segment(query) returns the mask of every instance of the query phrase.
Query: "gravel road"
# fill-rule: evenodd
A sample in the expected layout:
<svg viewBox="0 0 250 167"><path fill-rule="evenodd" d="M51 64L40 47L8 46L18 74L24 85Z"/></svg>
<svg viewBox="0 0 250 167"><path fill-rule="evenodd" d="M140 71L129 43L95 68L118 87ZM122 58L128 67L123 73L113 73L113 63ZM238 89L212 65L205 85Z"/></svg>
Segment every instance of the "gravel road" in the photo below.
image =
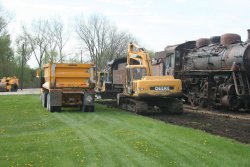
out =
<svg viewBox="0 0 250 167"><path fill-rule="evenodd" d="M37 88L33 89L26 89L20 90L20 89L16 92L0 92L0 96L3 95L18 95L33 94L40 94L40 88Z"/></svg>

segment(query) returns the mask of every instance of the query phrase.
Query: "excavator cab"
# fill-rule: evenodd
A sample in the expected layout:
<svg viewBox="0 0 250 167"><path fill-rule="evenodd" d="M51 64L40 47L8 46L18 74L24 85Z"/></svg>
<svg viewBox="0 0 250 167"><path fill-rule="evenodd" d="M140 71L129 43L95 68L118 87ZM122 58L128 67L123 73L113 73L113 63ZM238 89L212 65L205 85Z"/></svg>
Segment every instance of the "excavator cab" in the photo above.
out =
<svg viewBox="0 0 250 167"><path fill-rule="evenodd" d="M147 75L146 67L145 67L141 65L131 65L133 66L128 66L126 69L126 85L125 83L126 91L129 95L130 94L134 93L135 91L133 88L133 86L134 88L137 80L141 80L144 76L148 76Z"/></svg>
<svg viewBox="0 0 250 167"><path fill-rule="evenodd" d="M134 67L136 68L132 68L131 72L132 70L132 75L134 80L139 80L143 78L143 77L147 75L146 72L146 68L142 67Z"/></svg>

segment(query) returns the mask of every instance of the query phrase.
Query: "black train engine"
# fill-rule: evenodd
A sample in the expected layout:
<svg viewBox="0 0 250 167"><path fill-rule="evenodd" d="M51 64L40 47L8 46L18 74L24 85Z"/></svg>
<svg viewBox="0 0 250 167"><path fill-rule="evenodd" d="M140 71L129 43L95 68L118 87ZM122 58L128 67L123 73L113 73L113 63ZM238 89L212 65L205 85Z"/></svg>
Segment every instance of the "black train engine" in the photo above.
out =
<svg viewBox="0 0 250 167"><path fill-rule="evenodd" d="M165 62L165 67L164 71L165 75L171 74L183 81L183 92L185 101L189 103L193 106L209 107L221 107L234 110L250 110L250 104L250 46L249 37L246 42L242 42L240 36L236 34L223 34L225 35L212 37L210 39L202 38L195 41L189 41L179 45L170 46L165 48L166 57ZM249 34L248 35L250 38L250 30L248 30Z"/></svg>

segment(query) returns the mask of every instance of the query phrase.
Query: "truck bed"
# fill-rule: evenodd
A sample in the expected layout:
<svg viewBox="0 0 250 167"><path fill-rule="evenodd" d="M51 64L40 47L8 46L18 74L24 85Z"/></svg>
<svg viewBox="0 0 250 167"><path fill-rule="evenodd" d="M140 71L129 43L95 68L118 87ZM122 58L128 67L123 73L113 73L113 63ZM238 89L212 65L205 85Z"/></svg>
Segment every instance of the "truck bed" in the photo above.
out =
<svg viewBox="0 0 250 167"><path fill-rule="evenodd" d="M89 85L89 81L91 78L90 70L93 65L91 64L60 64L52 63L44 65L44 76L45 82L42 86L47 89L56 88L87 88L91 85Z"/></svg>

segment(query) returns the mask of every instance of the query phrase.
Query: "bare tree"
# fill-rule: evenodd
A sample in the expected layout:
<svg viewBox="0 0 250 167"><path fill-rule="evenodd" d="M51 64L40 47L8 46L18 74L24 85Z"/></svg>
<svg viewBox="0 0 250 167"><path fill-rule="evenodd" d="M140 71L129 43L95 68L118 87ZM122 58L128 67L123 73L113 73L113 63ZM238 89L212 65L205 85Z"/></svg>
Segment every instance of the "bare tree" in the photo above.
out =
<svg viewBox="0 0 250 167"><path fill-rule="evenodd" d="M2 33L4 31L8 24L5 19L1 16L0 17L0 33Z"/></svg>
<svg viewBox="0 0 250 167"><path fill-rule="evenodd" d="M70 34L69 33L65 31L63 22L62 21L59 17L55 17L48 21L48 30L47 30L49 35L47 37L48 44L46 49L45 52L45 62L60 62L62 63L66 55L63 54L63 49L69 39Z"/></svg>
<svg viewBox="0 0 250 167"><path fill-rule="evenodd" d="M6 34L6 29L9 23L11 22L12 18L11 14L7 11L2 8L2 6L0 6L0 33L2 36L5 32Z"/></svg>
<svg viewBox="0 0 250 167"><path fill-rule="evenodd" d="M127 49L128 42L132 42L136 40L129 34L125 32L118 32L116 27L110 24L108 20L105 17L94 15L90 17L89 17L87 22L83 20L83 19L77 22L76 27L76 32L81 42L83 42L85 47L84 49L88 51L90 55L92 62L96 62L97 70L103 69L105 66L106 62L118 57L125 56Z"/></svg>
<svg viewBox="0 0 250 167"><path fill-rule="evenodd" d="M92 62L96 62L97 66L97 70L100 65L101 62L99 60L103 54L104 54L108 47L107 43L108 33L110 27L109 23L106 18L94 15L89 18L87 22L83 20L81 20L77 23L76 27L76 31L81 41L83 41L85 47L84 49L89 51L89 52Z"/></svg>
<svg viewBox="0 0 250 167"><path fill-rule="evenodd" d="M48 21L46 20L41 20L41 19L33 22L29 30L26 26L23 26L23 37L24 35L31 48L32 52L32 53L35 57L40 69L42 68L43 61L45 56L46 50L49 44L49 35L50 35L48 27Z"/></svg>
<svg viewBox="0 0 250 167"><path fill-rule="evenodd" d="M58 18L53 18L51 21L50 25L52 34L54 36L55 42L59 52L59 57L61 64L63 61L63 57L64 59L63 53L63 49L68 41L70 36L70 33L66 32L64 27L63 20L62 22L61 18L57 17Z"/></svg>
<svg viewBox="0 0 250 167"><path fill-rule="evenodd" d="M116 28L114 28L109 34L109 46L107 51L108 53L106 54L110 55L109 58L110 59L115 59L117 58L126 56L127 52L128 44L130 42L136 42L136 39L130 34L126 32L118 32Z"/></svg>
<svg viewBox="0 0 250 167"><path fill-rule="evenodd" d="M56 39L57 40L54 34L54 28L51 24L51 22L49 22L48 27L48 35L49 33L47 40L48 44L45 51L44 63L53 62L57 62L58 55L57 50L57 43Z"/></svg>

